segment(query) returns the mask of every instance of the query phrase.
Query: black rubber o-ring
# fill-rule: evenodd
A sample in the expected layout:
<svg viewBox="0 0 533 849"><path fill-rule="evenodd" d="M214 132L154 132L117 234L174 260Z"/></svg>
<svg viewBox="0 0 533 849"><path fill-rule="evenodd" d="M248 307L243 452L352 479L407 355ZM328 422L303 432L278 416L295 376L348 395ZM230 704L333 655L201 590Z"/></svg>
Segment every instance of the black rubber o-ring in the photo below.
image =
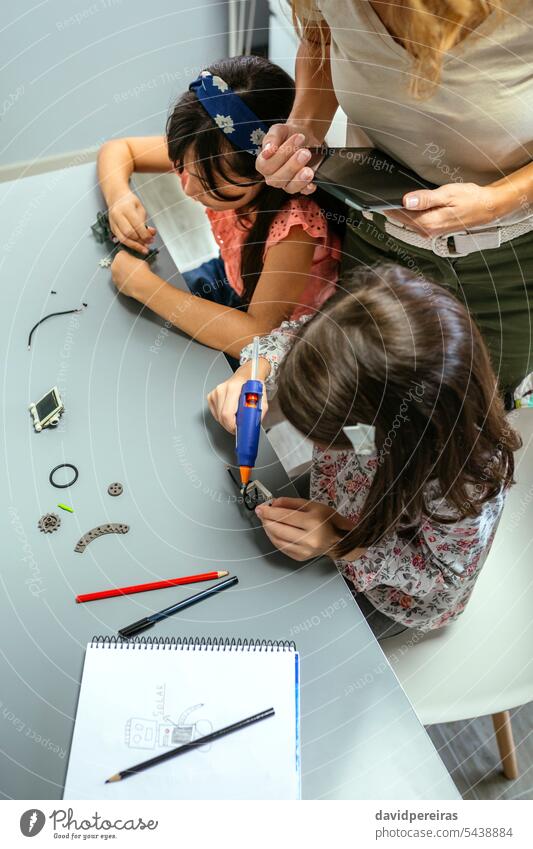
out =
<svg viewBox="0 0 533 849"><path fill-rule="evenodd" d="M53 468L49 476L49 480L52 485L57 488L67 488L74 484L77 481L79 474L77 467L70 463L62 463ZM54 482L53 477L56 472L62 468L71 468L74 473L73 479L69 482L65 484L59 484Z"/></svg>

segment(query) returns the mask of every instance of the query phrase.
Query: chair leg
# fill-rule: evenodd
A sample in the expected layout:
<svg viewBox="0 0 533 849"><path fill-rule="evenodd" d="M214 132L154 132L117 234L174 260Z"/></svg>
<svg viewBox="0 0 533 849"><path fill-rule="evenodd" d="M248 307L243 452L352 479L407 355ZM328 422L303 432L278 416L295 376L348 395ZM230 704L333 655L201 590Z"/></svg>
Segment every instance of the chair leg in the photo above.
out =
<svg viewBox="0 0 533 849"><path fill-rule="evenodd" d="M511 779L515 779L519 777L519 773L513 736L510 713L506 710L492 715L492 719L502 765L503 772L506 778Z"/></svg>

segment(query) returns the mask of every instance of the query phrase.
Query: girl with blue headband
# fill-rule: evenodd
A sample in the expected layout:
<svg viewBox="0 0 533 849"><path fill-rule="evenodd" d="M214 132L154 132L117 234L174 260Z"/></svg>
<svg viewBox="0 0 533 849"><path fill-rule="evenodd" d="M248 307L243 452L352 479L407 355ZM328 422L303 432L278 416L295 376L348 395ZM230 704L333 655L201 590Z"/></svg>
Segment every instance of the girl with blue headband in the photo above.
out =
<svg viewBox="0 0 533 849"><path fill-rule="evenodd" d="M302 196L290 197L282 189L268 186L255 167L256 156L269 126L289 116L294 100L294 82L280 67L262 58L253 56L224 59L203 71L180 98L167 122L166 137L130 138L106 142L99 154L99 181L109 208L110 227L121 242L145 254L156 230L146 226L146 214L138 198L128 188L132 171L177 171L186 194L204 205L221 255L184 276L192 294L177 289L156 275L146 263L121 250L115 257L111 268L113 280L119 291L138 300L199 341L235 357L255 335L267 333L285 321L315 312L335 290L340 256L340 237L330 229L328 220L314 199Z"/></svg>

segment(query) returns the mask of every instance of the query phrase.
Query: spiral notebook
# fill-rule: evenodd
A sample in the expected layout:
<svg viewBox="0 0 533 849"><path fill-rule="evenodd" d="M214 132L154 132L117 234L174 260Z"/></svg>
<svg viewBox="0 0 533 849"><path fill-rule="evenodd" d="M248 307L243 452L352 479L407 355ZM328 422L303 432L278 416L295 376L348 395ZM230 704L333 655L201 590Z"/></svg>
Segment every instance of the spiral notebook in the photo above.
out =
<svg viewBox="0 0 533 849"><path fill-rule="evenodd" d="M293 643L221 639L139 638L125 642L114 637L94 638L87 648L63 799L296 799L300 797L299 699L299 656ZM105 784L107 778L122 770L273 706L275 716L115 783Z"/></svg>

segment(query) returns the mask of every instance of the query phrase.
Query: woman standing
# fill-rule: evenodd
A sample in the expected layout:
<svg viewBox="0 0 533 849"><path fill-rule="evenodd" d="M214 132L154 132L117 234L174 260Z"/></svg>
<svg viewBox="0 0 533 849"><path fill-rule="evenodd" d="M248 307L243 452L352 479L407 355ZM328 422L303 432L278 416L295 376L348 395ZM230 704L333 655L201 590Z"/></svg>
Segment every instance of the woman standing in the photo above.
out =
<svg viewBox="0 0 533 849"><path fill-rule="evenodd" d="M367 216L351 211L344 248L344 266L393 260L448 287L466 304L485 337L501 387L510 393L533 368L531 355L533 283L533 80L530 69L533 61L533 4L518 0L503 2L468 0L293 0L293 10L301 38L296 64L296 100L287 124L274 126L265 138L256 165L270 185L282 186L289 192L313 193L309 146L321 144L339 103L348 117L347 145L361 145L361 128L370 142L439 187L433 191L419 190L405 195L402 210Z"/></svg>

